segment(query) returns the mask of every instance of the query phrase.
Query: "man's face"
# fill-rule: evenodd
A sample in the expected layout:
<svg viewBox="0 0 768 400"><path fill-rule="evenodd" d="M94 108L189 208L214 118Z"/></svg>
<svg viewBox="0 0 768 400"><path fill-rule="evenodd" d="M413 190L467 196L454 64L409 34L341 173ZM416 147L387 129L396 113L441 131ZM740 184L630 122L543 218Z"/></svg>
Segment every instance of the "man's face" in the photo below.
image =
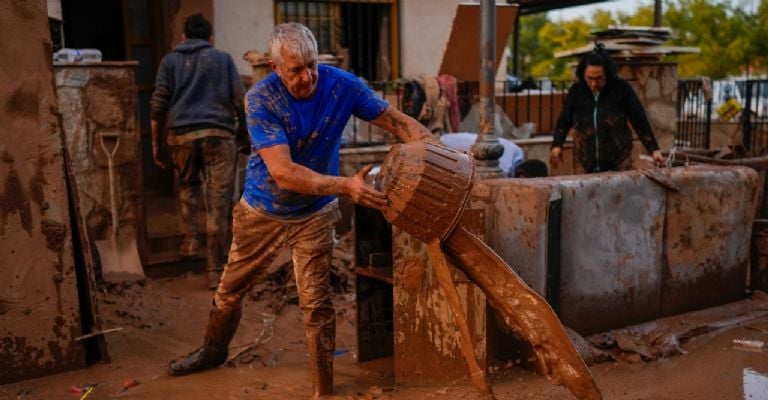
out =
<svg viewBox="0 0 768 400"><path fill-rule="evenodd" d="M289 50L281 49L282 63L278 65L273 63L272 67L292 96L298 99L305 99L312 96L317 86L318 76L318 64L316 55L303 59Z"/></svg>
<svg viewBox="0 0 768 400"><path fill-rule="evenodd" d="M591 91L596 94L600 92L604 85L605 85L606 79L605 71L603 66L588 65L585 70L584 74L584 78Z"/></svg>

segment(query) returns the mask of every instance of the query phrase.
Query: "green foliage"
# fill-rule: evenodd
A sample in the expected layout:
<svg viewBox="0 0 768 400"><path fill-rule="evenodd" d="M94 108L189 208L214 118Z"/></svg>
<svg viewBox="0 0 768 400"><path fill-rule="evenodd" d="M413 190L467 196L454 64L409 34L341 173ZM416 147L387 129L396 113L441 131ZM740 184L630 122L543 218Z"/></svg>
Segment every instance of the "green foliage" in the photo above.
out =
<svg viewBox="0 0 768 400"><path fill-rule="evenodd" d="M662 10L663 14L662 25L672 29L674 37L665 44L700 48L700 53L670 57L670 61L677 61L679 77L708 76L715 79L733 75L768 73L768 0L665 0ZM559 79L571 79L571 69L569 65L574 59L558 59L553 56L558 51L573 49L590 43L590 31L605 29L612 25L653 26L654 6L642 6L632 14L595 11L588 21L581 19L558 21L550 21L546 13L520 17L520 76L525 77Z"/></svg>

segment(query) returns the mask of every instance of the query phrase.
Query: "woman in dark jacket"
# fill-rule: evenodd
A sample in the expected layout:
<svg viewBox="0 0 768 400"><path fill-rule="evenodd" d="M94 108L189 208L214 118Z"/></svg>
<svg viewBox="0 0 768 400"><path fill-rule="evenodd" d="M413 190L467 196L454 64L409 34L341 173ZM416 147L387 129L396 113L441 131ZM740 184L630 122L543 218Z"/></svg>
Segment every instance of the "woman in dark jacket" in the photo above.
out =
<svg viewBox="0 0 768 400"><path fill-rule="evenodd" d="M605 171L631 170L632 130L629 126L629 122L648 152L658 164L664 161L642 105L629 83L617 76L617 69L611 57L598 45L593 51L581 58L576 73L579 80L570 87L555 129L551 154L551 165L555 169L562 160L562 147L567 135L572 133L574 141L574 157L579 162L575 165L576 173L589 173Z"/></svg>

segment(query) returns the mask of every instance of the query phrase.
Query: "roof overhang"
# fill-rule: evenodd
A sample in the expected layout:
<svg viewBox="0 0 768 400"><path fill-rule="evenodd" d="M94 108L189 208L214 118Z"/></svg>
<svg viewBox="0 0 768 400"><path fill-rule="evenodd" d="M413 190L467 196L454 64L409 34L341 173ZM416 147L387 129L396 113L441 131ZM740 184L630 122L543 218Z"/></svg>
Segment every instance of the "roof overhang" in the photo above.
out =
<svg viewBox="0 0 768 400"><path fill-rule="evenodd" d="M508 0L508 3L513 4L517 4L519 7L519 15L525 15L538 13L589 4L604 2L607 0L572 0L568 1L564 0L517 0L519 1Z"/></svg>

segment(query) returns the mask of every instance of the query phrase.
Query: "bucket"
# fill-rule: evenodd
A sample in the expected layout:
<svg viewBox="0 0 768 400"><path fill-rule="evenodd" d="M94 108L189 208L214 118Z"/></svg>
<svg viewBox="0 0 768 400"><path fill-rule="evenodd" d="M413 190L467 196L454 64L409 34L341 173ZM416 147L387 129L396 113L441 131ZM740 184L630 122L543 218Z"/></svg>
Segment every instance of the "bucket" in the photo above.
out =
<svg viewBox="0 0 768 400"><path fill-rule="evenodd" d="M474 159L466 153L425 142L414 142L394 145L385 159L377 176L375 187L386 195L390 205L383 215L390 223L424 242L437 238L443 241L453 231L469 198L475 167Z"/></svg>

